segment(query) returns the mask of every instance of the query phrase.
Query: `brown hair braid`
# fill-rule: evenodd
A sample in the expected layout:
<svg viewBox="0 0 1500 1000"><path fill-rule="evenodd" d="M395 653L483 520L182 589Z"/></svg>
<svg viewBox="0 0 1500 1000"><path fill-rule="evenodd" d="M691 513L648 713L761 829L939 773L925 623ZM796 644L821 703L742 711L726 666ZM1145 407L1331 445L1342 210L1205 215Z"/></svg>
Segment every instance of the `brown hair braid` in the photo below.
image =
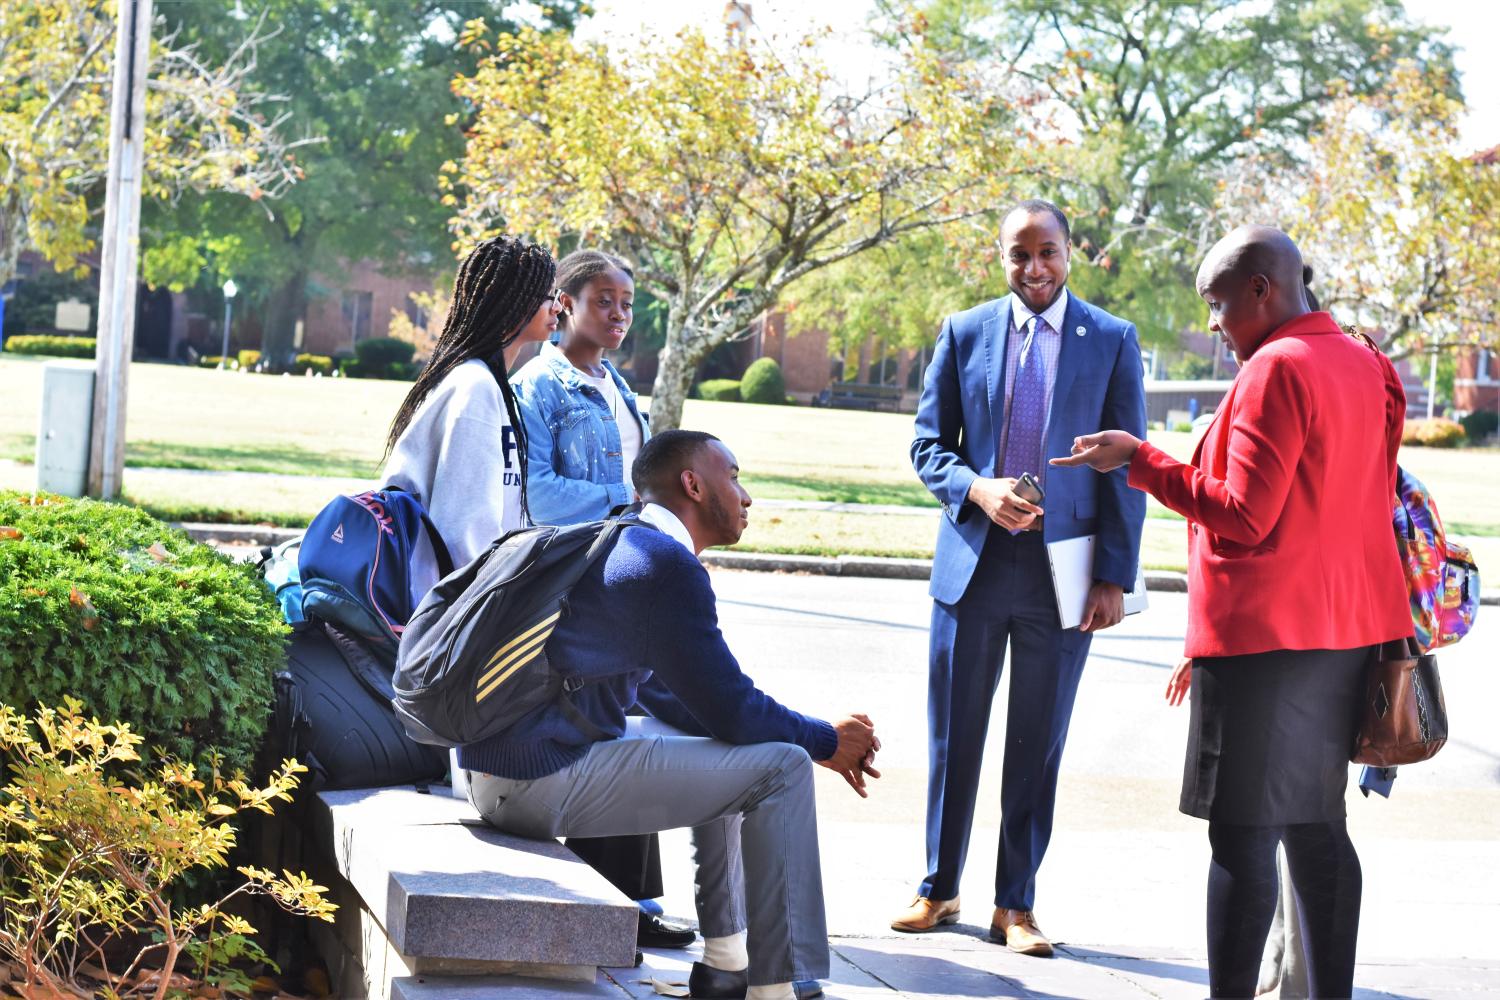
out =
<svg viewBox="0 0 1500 1000"><path fill-rule="evenodd" d="M459 267L445 324L430 358L395 415L388 436L385 453L388 457L426 396L457 366L476 358L486 362L499 386L516 436L520 467L523 517L530 520L526 496L527 450L524 426L508 376L502 351L513 341L553 289L557 267L547 248L513 237L501 235L481 242L468 254Z"/></svg>

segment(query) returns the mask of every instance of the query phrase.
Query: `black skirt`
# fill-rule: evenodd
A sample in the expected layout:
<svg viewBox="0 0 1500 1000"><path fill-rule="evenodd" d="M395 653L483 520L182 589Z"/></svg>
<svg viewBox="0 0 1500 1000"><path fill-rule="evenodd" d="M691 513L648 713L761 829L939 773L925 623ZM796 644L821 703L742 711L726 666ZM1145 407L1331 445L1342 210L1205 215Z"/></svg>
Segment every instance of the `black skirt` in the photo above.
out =
<svg viewBox="0 0 1500 1000"><path fill-rule="evenodd" d="M1235 825L1280 825L1339 821L1346 816L1344 799L1370 648L1345 650L1273 651L1253 655L1195 659L1190 690L1191 715L1180 808L1184 814Z"/></svg>

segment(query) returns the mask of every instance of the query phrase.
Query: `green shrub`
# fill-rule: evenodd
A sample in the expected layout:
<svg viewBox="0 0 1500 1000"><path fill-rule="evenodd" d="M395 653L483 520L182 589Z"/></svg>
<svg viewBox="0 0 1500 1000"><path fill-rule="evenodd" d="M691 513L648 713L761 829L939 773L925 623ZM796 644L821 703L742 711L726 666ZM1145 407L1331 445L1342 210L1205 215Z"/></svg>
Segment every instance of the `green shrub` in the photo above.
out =
<svg viewBox="0 0 1500 1000"><path fill-rule="evenodd" d="M25 711L36 704L59 704L66 694L82 699L91 715L128 722L147 742L185 760L201 762L216 750L229 768L250 768L265 731L271 702L273 673L284 663L283 638L286 631L276 604L250 565L236 562L128 506L3 490L0 494L0 636L0 701Z"/></svg>
<svg viewBox="0 0 1500 1000"><path fill-rule="evenodd" d="M1408 420L1403 429L1402 444L1440 448L1450 448L1460 446L1466 439L1464 427L1458 422L1443 418Z"/></svg>
<svg viewBox="0 0 1500 1000"><path fill-rule="evenodd" d="M1167 378L1174 380L1191 380L1210 379L1213 374L1213 359L1186 352L1167 366Z"/></svg>
<svg viewBox="0 0 1500 1000"><path fill-rule="evenodd" d="M1479 410L1471 413L1464 417L1460 422L1465 431L1468 440L1477 443L1485 440L1500 431L1500 414L1493 410Z"/></svg>
<svg viewBox="0 0 1500 1000"><path fill-rule="evenodd" d="M96 351L96 338L38 334L9 337L4 343L4 350L10 353L93 359Z"/></svg>
<svg viewBox="0 0 1500 1000"><path fill-rule="evenodd" d="M784 405L786 398L785 380L780 366L773 358L763 357L753 362L743 374L740 389L741 398L746 402L768 404Z"/></svg>
<svg viewBox="0 0 1500 1000"><path fill-rule="evenodd" d="M240 368L244 370L252 370L261 361L261 352L257 350L247 350L238 351L236 357Z"/></svg>
<svg viewBox="0 0 1500 1000"><path fill-rule="evenodd" d="M334 369L334 362L332 358L327 356L304 353L296 355L294 367L296 371L301 372L309 369L324 375L331 375Z"/></svg>
<svg viewBox="0 0 1500 1000"><path fill-rule="evenodd" d="M409 364L414 357L415 346L409 342L388 337L386 338L373 338L360 341L355 345L356 356L362 364L372 369L382 369L388 366Z"/></svg>
<svg viewBox="0 0 1500 1000"><path fill-rule="evenodd" d="M696 388L699 398L706 400L737 402L741 401L741 392L742 384L739 380L723 379L713 379L700 382Z"/></svg>

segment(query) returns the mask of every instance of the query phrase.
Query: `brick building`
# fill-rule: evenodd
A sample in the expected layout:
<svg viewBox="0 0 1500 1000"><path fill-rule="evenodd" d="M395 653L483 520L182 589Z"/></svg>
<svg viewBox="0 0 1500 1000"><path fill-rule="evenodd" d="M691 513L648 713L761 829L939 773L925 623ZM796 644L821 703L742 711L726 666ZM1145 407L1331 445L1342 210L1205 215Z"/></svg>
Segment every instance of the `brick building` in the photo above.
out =
<svg viewBox="0 0 1500 1000"><path fill-rule="evenodd" d="M1492 350L1479 349L1465 351L1459 355L1454 383L1454 409L1462 414L1485 410L1500 411L1500 354Z"/></svg>

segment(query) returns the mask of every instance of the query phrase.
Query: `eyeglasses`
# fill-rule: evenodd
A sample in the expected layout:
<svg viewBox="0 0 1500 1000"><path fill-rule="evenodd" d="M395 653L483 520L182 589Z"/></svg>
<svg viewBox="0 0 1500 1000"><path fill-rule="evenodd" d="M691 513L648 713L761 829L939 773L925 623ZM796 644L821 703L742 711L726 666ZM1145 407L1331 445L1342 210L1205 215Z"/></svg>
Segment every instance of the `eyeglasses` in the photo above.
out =
<svg viewBox="0 0 1500 1000"><path fill-rule="evenodd" d="M560 305L560 296L563 294L560 289L555 289L544 298L544 304L549 304Z"/></svg>

